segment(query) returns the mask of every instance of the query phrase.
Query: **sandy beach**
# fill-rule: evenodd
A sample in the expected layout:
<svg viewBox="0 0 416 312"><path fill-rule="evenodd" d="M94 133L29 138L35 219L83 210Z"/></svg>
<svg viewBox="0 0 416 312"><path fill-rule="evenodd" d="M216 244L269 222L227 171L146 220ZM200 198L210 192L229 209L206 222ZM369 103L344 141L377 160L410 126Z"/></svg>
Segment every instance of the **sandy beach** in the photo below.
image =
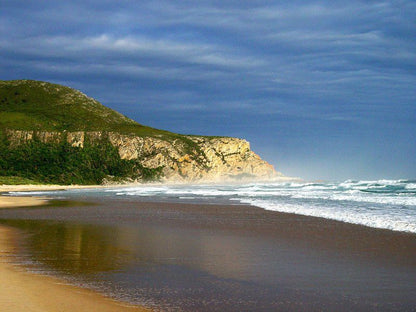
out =
<svg viewBox="0 0 416 312"><path fill-rule="evenodd" d="M246 205L234 205L136 201L129 199L77 195L76 201L85 200L95 204L85 206L0 209L0 218L5 225L0 233L2 239L8 236L10 226L32 233L29 243L31 250L36 251L36 261L46 261L52 269L82 276L97 276L98 285L109 285L103 288L104 294L114 288L115 298L122 292L124 301L135 303L136 299L153 302L156 309L167 310L171 307L181 311L397 311L411 311L416 305L414 294L416 290L416 235L373 228L324 219L270 211ZM10 306L9 311L31 310L12 306L20 303L19 294L27 293L32 305L40 307L38 311L56 311L56 306L45 309L42 304L51 304L31 293L45 287L41 294L57 291L65 298L56 297L55 303L69 306L92 296L92 305L84 311L94 311L95 303L115 305L121 309L128 309L93 292L62 284L56 279L18 271L9 263L1 263L0 277L13 282L10 289L2 291L1 300ZM10 247L0 249L13 251L13 239L7 238ZM83 311L76 307L61 311ZM73 296L76 302L62 303ZM101 307L95 311L107 311ZM109 306L110 311L118 311Z"/></svg>
<svg viewBox="0 0 416 312"><path fill-rule="evenodd" d="M13 208L22 207L39 206L44 205L48 203L48 199L44 197L30 196L5 196L1 195L2 193L13 192L41 191L60 190L79 188L90 188L94 187L96 188L101 186L79 186L75 185L73 186L51 185L0 185L0 208Z"/></svg>
<svg viewBox="0 0 416 312"><path fill-rule="evenodd" d="M62 190L72 188L79 188L76 186L71 186L49 185L0 185L0 208L13 208L22 207L39 206L44 205L48 203L48 199L43 197L29 196L2 196L1 193L13 192L36 191L58 190Z"/></svg>
<svg viewBox="0 0 416 312"><path fill-rule="evenodd" d="M48 199L44 197L32 196L5 196L1 193L16 192L47 191L62 190L78 189L101 188L109 187L111 186L93 185L0 185L0 208L14 208L23 207L40 206L44 205L48 203Z"/></svg>
<svg viewBox="0 0 416 312"><path fill-rule="evenodd" d="M67 312L79 311L122 312L143 312L151 310L140 307L117 302L92 291L65 284L61 280L51 277L27 272L17 267L10 263L10 256L13 257L14 248L13 244L16 234L16 230L1 225L0 230L0 285L2 285L0 292L0 310L3 312L18 312L22 311L39 312L54 312L58 311ZM38 197L0 196L0 208L12 208L36 206L40 206L47 203L49 199ZM25 185L17 186L3 186L0 186L0 192L46 190L67 189L67 186L29 186Z"/></svg>
<svg viewBox="0 0 416 312"><path fill-rule="evenodd" d="M95 185L0 185L0 193L13 192L37 191L49 191L56 190L77 189L100 188L108 187L109 186Z"/></svg>
<svg viewBox="0 0 416 312"><path fill-rule="evenodd" d="M38 206L47 204L48 200L46 198L40 197L26 197L16 196L10 197L4 196L0 196L0 208L14 208L19 207Z"/></svg>

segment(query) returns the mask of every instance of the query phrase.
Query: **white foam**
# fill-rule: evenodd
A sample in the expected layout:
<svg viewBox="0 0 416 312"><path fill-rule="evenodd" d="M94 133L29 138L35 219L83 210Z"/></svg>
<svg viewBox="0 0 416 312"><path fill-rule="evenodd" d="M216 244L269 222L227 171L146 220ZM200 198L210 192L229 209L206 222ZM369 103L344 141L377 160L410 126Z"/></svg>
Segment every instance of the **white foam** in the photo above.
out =
<svg viewBox="0 0 416 312"><path fill-rule="evenodd" d="M376 228L390 229L391 230L416 233L416 215L411 216L398 213L386 213L386 211L380 210L368 210L340 209L340 207L329 206L325 207L318 207L309 205L293 204L287 204L273 203L269 201L257 200L241 200L242 203L250 204L267 210L304 215L309 216L325 218L349 223L363 225Z"/></svg>
<svg viewBox="0 0 416 312"><path fill-rule="evenodd" d="M13 191L12 192L8 192L8 195L13 196L36 195L46 195L54 192L48 191L15 191L17 192Z"/></svg>
<svg viewBox="0 0 416 312"><path fill-rule="evenodd" d="M405 188L405 189L412 190L416 190L416 183L410 183L406 185Z"/></svg>

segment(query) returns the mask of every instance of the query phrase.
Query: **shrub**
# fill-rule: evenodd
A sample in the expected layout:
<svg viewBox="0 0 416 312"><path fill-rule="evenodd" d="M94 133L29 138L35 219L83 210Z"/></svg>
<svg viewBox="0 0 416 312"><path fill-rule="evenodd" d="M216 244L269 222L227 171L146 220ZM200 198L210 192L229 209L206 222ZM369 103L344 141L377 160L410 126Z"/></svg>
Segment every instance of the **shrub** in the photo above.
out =
<svg viewBox="0 0 416 312"><path fill-rule="evenodd" d="M147 168L141 165L139 161L135 160L125 160L120 158L118 151L109 141L104 139L97 143L91 144L87 142L83 148L72 146L64 140L60 143L44 143L35 138L16 147L11 147L8 142L0 139L0 176L16 176L44 183L65 184L101 184L104 179L110 177L120 180L127 179L138 179L146 181L157 180L161 178L162 174L162 168Z"/></svg>

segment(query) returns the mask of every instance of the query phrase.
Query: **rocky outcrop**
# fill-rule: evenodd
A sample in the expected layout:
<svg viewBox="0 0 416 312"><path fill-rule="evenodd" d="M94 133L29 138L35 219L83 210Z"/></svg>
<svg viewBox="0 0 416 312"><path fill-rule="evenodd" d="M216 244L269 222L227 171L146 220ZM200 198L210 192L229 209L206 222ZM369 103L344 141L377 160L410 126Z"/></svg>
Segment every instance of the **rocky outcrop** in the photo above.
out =
<svg viewBox="0 0 416 312"><path fill-rule="evenodd" d="M212 181L229 181L255 179L269 179L281 175L269 164L252 151L248 142L242 139L223 137L186 136L181 140L170 141L156 137L143 137L112 132L85 132L81 131L73 132L58 132L7 130L6 135L11 144L16 146L35 137L45 143L56 143L65 140L74 147L83 147L87 139L92 143L99 142L103 139L108 139L110 143L118 149L121 159L138 159L143 166L150 168L163 167L164 180L183 182Z"/></svg>

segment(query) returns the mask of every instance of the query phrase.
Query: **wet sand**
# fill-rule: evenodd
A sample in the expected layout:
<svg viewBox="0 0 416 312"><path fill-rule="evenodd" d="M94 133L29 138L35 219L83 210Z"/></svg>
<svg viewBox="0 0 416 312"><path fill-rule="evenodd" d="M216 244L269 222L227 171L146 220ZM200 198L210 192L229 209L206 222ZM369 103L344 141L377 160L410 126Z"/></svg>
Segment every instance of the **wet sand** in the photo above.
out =
<svg viewBox="0 0 416 312"><path fill-rule="evenodd" d="M87 312L93 311L108 312L144 312L149 310L116 302L94 292L76 287L64 284L58 279L26 272L9 263L11 255L14 251L13 242L14 242L16 233L11 228L1 226L0 231L0 310L3 312L19 312L23 311L40 312L72 311Z"/></svg>
<svg viewBox="0 0 416 312"><path fill-rule="evenodd" d="M35 312L78 311L126 312L128 311L145 312L150 310L140 307L114 301L99 294L88 290L62 283L61 280L48 276L44 276L27 272L17 268L14 264L10 263L14 256L16 249L12 242L15 242L17 233L12 228L0 226L0 285L2 285L0 291L0 310L3 312L10 312L31 311ZM7 196L0 196L0 208L11 208L43 206L49 202L47 198L31 196L15 196L11 197ZM3 186L0 186L0 192L23 191L46 190L66 189L69 187L55 186Z"/></svg>
<svg viewBox="0 0 416 312"><path fill-rule="evenodd" d="M77 274L98 274L101 281L107 280L123 285L127 301L142 300L152 301L156 307L173 307L185 311L409 311L416 309L416 234L376 229L318 218L273 212L250 206L141 202L129 199L85 198L86 202L93 200L94 205L78 207L53 208L9 209L0 211L0 219L19 228L29 220L34 222L28 230L44 229L46 234L37 238L34 249L40 249L52 238L56 240L58 233L62 233L62 243L53 250L49 248L39 255L39 259L60 256L64 247L75 246L80 259ZM72 270L74 259L66 266L58 261L54 264L57 270ZM86 268L85 263L94 264ZM85 246L79 245L82 240ZM90 246L95 246L96 252Z"/></svg>

